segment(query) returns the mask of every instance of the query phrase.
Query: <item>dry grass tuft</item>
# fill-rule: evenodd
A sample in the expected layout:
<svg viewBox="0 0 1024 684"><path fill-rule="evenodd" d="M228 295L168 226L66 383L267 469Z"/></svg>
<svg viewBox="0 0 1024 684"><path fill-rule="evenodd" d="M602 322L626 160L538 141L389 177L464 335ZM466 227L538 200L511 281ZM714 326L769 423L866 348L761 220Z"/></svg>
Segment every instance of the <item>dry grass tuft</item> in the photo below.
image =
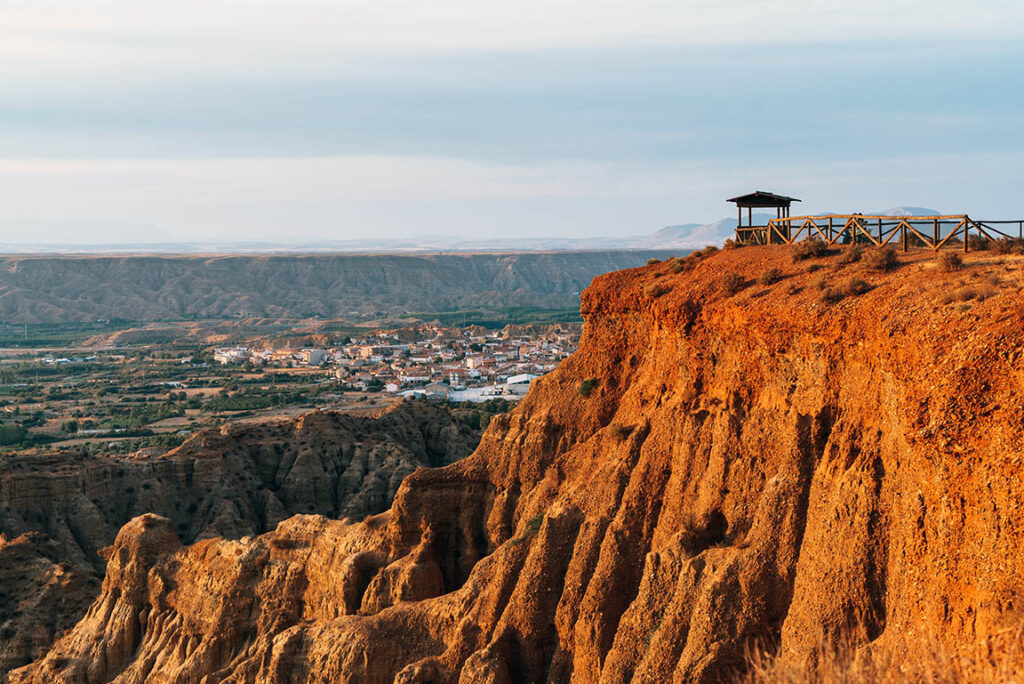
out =
<svg viewBox="0 0 1024 684"><path fill-rule="evenodd" d="M899 263L896 251L892 247L886 246L879 246L865 251L862 256L861 260L867 268L878 271L889 271L897 267Z"/></svg>
<svg viewBox="0 0 1024 684"><path fill-rule="evenodd" d="M830 253L827 243L822 240L815 238L804 240L793 245L792 256L793 261L796 262L812 258L824 257Z"/></svg>
<svg viewBox="0 0 1024 684"><path fill-rule="evenodd" d="M991 245L990 240L982 235L973 234L968 236L968 247L969 251L984 251L989 249Z"/></svg>
<svg viewBox="0 0 1024 684"><path fill-rule="evenodd" d="M842 300L845 296L842 290L837 288L825 288L820 292L819 299L823 304L828 305L834 304Z"/></svg>
<svg viewBox="0 0 1024 684"><path fill-rule="evenodd" d="M579 395L584 398L588 398L599 383L598 378L589 378L580 382L580 383L577 389Z"/></svg>
<svg viewBox="0 0 1024 684"><path fill-rule="evenodd" d="M679 273L691 270L695 264L695 261L688 258L679 257L671 260L668 265L669 271L673 273Z"/></svg>
<svg viewBox="0 0 1024 684"><path fill-rule="evenodd" d="M842 289L843 294L847 296L858 296L865 293L871 289L870 285L862 279L853 277L845 282Z"/></svg>
<svg viewBox="0 0 1024 684"><path fill-rule="evenodd" d="M717 247L712 244L700 250L696 250L686 257L675 258L668 261L668 269L673 273L680 273L688 271L692 269L702 260L710 256L719 251Z"/></svg>
<svg viewBox="0 0 1024 684"><path fill-rule="evenodd" d="M864 251L863 245L853 244L841 250L838 260L839 265L847 265L860 261Z"/></svg>
<svg viewBox="0 0 1024 684"><path fill-rule="evenodd" d="M734 272L730 272L722 277L722 283L723 291L729 296L735 295L743 289L747 283L745 279L741 274Z"/></svg>
<svg viewBox="0 0 1024 684"><path fill-rule="evenodd" d="M760 274L757 282L761 285L766 286L771 285L779 281L782 275L780 269L773 267L769 267Z"/></svg>
<svg viewBox="0 0 1024 684"><path fill-rule="evenodd" d="M1017 255L1024 254L1024 239L1016 238L1002 238L1004 239L994 240L991 244L991 248L996 254L1005 255Z"/></svg>
<svg viewBox="0 0 1024 684"><path fill-rule="evenodd" d="M634 426L630 425L624 425L613 421L609 427L610 434L618 441L623 441L634 431Z"/></svg>
<svg viewBox="0 0 1024 684"><path fill-rule="evenodd" d="M671 288L666 284L662 282L653 282L646 285L645 292L649 298L657 298L669 292Z"/></svg>
<svg viewBox="0 0 1024 684"><path fill-rule="evenodd" d="M974 285L968 285L951 292L945 293L940 299L941 303L946 304L957 302L967 302L973 300L982 301L997 294L997 290L991 286L985 285L976 286Z"/></svg>
<svg viewBox="0 0 1024 684"><path fill-rule="evenodd" d="M948 272L952 272L960 270L963 268L963 259L955 252L947 251L939 254L938 259L938 266L941 271Z"/></svg>

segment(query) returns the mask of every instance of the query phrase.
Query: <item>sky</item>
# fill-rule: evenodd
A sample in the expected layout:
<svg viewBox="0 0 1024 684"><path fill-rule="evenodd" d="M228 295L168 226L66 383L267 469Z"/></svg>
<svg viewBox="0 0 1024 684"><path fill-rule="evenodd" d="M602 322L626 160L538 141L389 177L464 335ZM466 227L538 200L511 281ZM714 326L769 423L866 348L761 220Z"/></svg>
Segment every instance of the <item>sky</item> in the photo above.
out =
<svg viewBox="0 0 1024 684"><path fill-rule="evenodd" d="M1017 0L731 0L555 0L410 2L406 0L7 0L0 4L0 243L102 244L183 241L301 241L432 236L525 238L639 235L679 223L712 221L733 214L725 199L757 188L800 197L797 212L872 211L909 204L989 219L1024 217L1024 4Z"/></svg>

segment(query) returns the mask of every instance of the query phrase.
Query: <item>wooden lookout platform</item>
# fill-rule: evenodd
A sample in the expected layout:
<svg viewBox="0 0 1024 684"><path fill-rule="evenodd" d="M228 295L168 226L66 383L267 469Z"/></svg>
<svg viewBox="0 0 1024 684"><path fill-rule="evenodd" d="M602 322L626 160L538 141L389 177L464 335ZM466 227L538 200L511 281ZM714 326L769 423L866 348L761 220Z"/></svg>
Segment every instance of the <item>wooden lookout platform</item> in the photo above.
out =
<svg viewBox="0 0 1024 684"><path fill-rule="evenodd" d="M837 214L797 216L789 216L789 202L800 200L760 191L728 200L737 204L739 216L735 235L737 242L748 244L792 244L797 241L817 238L831 245L856 243L900 246L905 252L911 247L923 247L935 250L954 247L969 251L969 236L974 235L991 240L1006 238L1024 239L1024 220L976 220L965 214L932 216L894 216L851 214ZM753 225L751 207L777 207L776 218L770 218L765 225ZM743 224L743 207L748 209L748 224Z"/></svg>

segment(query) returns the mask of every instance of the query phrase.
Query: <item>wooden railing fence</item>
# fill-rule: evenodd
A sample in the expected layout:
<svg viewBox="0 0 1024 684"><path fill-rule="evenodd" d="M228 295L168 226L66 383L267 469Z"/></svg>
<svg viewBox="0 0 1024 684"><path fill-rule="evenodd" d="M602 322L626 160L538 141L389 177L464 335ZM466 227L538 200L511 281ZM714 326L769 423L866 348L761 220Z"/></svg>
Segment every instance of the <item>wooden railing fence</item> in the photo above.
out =
<svg viewBox="0 0 1024 684"><path fill-rule="evenodd" d="M860 243L879 245L899 244L905 252L911 247L924 247L934 250L950 247L962 248L965 252L969 250L969 235L975 234L990 240L1009 238L1024 239L1024 220L980 221L965 215L917 216L879 216L856 214L833 214L828 215L786 217L770 219L766 226L739 226L736 231L736 237L739 242L758 244L792 244L801 240L818 238L830 245Z"/></svg>

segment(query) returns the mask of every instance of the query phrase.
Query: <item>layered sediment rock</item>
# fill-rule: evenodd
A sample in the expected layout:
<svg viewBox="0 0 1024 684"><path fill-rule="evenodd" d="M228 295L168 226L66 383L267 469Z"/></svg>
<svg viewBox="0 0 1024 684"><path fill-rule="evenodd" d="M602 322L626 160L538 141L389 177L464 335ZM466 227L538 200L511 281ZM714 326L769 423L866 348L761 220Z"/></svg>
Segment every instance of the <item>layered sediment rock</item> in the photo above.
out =
<svg viewBox="0 0 1024 684"><path fill-rule="evenodd" d="M390 511L355 524L310 514L288 518L267 534L239 540L210 539L179 548L172 521L151 517L135 519L119 533L103 590L86 617L39 661L13 674L13 682L156 682L191 681L314 682L719 681L744 667L744 654L755 643L774 644L782 661L811 666L829 642L852 633L864 650L911 658L919 638L953 647L980 644L1016 624L1021 595L1021 489L1024 314L1018 303L1022 260L972 256L965 271L940 274L927 256L911 258L893 273L880 274L825 258L794 265L783 247L720 252L681 274L664 264L600 277L584 295L585 332L579 351L536 385L518 409L493 421L474 455L448 467L418 470L405 479ZM841 282L852 275L868 280L869 292L836 302L819 294L819 278ZM985 300L943 304L943 293L987 277ZM769 287L751 284L764 268L780 268L782 279ZM749 285L730 296L722 276L736 271Z"/></svg>
<svg viewBox="0 0 1024 684"><path fill-rule="evenodd" d="M0 577L9 577L0 592L0 674L39 655L59 632L75 623L95 596L105 563L100 551L112 543L120 528L135 516L155 512L172 528L174 538L189 542L214 537L237 538L273 530L281 520L300 512L359 520L387 509L404 477L419 467L448 465L470 454L480 435L444 408L424 402L404 402L373 418L315 411L296 419L274 423L231 425L198 433L167 454L142 453L127 457L79 454L9 455L0 459L0 533Z"/></svg>

